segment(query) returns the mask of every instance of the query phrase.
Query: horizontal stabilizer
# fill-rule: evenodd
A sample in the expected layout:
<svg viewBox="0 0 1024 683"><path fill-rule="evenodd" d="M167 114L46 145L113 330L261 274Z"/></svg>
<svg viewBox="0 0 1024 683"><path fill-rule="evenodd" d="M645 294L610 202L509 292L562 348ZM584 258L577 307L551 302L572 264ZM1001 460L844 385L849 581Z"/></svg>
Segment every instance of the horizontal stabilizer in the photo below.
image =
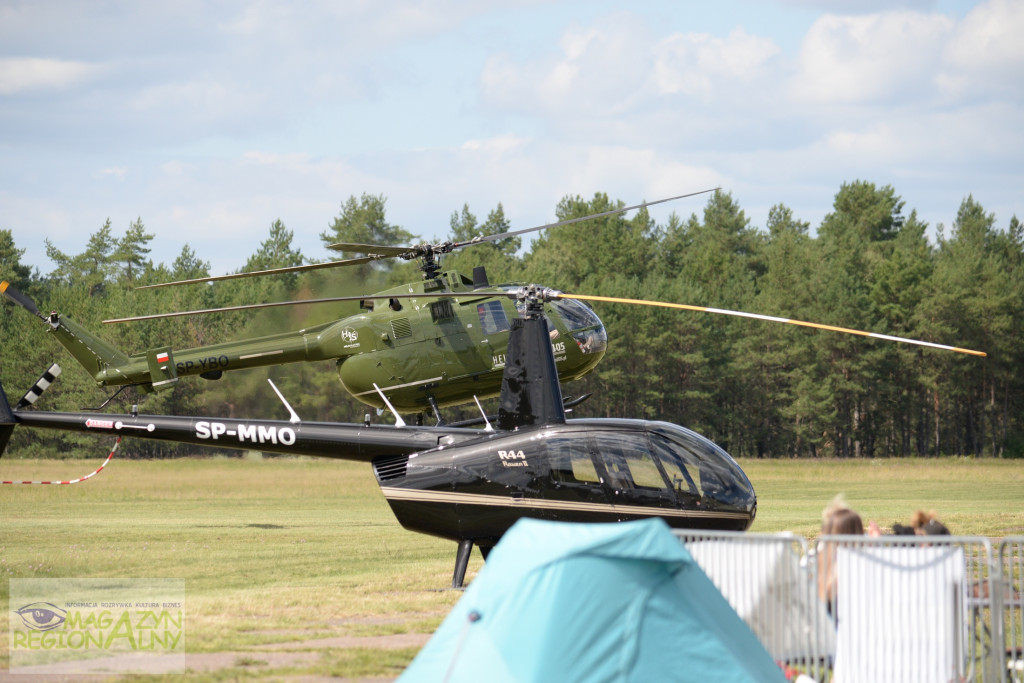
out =
<svg viewBox="0 0 1024 683"><path fill-rule="evenodd" d="M147 362L150 375L149 379L154 389L171 388L178 380L176 364L173 358L171 347L165 346L160 348L150 349L147 353Z"/></svg>

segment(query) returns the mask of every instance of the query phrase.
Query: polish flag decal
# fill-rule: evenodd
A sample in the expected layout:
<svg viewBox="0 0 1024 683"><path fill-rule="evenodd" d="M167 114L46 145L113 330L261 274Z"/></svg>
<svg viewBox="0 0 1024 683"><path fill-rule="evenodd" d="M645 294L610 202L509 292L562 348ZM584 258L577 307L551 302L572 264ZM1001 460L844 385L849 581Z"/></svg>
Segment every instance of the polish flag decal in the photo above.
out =
<svg viewBox="0 0 1024 683"><path fill-rule="evenodd" d="M157 354L156 359L158 363L165 363L169 361L169 352L162 352Z"/></svg>

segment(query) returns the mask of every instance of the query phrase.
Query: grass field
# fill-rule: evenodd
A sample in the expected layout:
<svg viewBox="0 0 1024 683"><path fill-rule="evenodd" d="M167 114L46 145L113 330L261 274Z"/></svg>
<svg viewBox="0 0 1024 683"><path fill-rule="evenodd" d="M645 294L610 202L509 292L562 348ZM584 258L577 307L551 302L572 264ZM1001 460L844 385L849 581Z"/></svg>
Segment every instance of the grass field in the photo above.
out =
<svg viewBox="0 0 1024 683"><path fill-rule="evenodd" d="M168 461L115 460L93 480L72 486L3 486L0 490L0 602L10 615L9 582L11 578L133 577L186 579L186 645L195 680L325 680L335 677L356 679L397 676L462 594L444 589L450 584L455 544L404 531L393 518L367 465L313 459L191 459ZM874 519L883 527L906 521L916 508L935 509L956 535L1024 536L1024 462L943 459L884 461L741 461L758 493L759 510L753 531L792 531L812 538L817 532L822 508L838 493L867 520ZM81 476L97 465L76 461L0 460L0 479L66 479ZM9 629L7 618L0 620L0 679L7 677ZM483 565L475 553L467 580Z"/></svg>

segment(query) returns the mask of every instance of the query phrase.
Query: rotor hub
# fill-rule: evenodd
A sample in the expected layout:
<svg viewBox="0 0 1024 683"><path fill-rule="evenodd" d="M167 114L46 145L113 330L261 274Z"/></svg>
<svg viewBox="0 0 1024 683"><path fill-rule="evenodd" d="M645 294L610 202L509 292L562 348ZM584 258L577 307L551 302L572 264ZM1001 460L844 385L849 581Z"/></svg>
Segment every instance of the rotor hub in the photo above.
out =
<svg viewBox="0 0 1024 683"><path fill-rule="evenodd" d="M525 308L524 318L535 318L543 315L543 303L559 298L561 291L535 284L530 284L513 291L517 302L522 303Z"/></svg>

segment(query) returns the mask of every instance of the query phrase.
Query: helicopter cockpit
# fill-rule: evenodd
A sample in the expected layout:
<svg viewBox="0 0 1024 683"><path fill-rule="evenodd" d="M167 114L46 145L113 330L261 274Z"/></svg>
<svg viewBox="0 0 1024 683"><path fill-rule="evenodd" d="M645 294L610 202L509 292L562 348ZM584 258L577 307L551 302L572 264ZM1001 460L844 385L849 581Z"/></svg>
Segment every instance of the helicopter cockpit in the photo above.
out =
<svg viewBox="0 0 1024 683"><path fill-rule="evenodd" d="M668 423L648 422L646 428L630 432L618 431L587 430L588 449L584 450L556 436L547 440L548 459L551 464L551 476L558 489L576 489L575 496L590 488L589 496L600 495L600 489L616 503L717 513L746 513L738 528L746 528L753 519L756 497L748 478L730 456L711 442L683 428Z"/></svg>
<svg viewBox="0 0 1024 683"><path fill-rule="evenodd" d="M593 310L581 302L573 299L556 299L550 303L568 329L570 335L584 354L603 352L607 349L607 334L604 325Z"/></svg>
<svg viewBox="0 0 1024 683"><path fill-rule="evenodd" d="M743 471L728 453L709 440L677 425L665 422L652 422L649 434L652 447L659 461L663 464L666 474L678 492L689 491L704 499L709 499L754 513L756 502L753 487Z"/></svg>

